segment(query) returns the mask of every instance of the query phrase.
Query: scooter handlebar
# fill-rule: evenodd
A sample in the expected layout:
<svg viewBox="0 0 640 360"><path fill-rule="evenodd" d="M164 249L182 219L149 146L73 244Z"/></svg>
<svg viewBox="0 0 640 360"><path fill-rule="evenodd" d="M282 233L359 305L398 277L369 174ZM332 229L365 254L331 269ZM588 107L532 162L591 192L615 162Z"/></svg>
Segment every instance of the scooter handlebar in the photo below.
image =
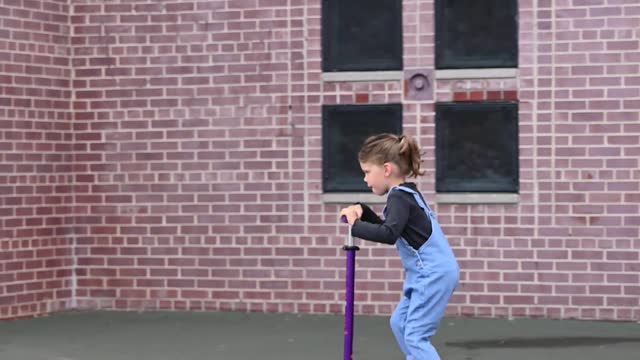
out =
<svg viewBox="0 0 640 360"><path fill-rule="evenodd" d="M352 247L354 246L354 242L353 237L351 233L351 225L349 225L348 230L347 242L346 246L348 247ZM345 215L344 214L341 218L341 222L343 223L347 223L347 219Z"/></svg>

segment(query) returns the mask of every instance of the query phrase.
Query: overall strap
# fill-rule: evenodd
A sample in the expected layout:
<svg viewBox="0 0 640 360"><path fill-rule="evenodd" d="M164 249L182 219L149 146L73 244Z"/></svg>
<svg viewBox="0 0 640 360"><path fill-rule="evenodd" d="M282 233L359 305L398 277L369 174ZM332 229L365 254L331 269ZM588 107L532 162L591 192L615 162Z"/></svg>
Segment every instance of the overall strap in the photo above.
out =
<svg viewBox="0 0 640 360"><path fill-rule="evenodd" d="M422 198L419 193L412 189L405 186L395 186L389 191L393 191L395 189L401 190L409 193L413 195L416 201L426 214L430 216L435 217L435 215L428 205L426 204Z"/></svg>

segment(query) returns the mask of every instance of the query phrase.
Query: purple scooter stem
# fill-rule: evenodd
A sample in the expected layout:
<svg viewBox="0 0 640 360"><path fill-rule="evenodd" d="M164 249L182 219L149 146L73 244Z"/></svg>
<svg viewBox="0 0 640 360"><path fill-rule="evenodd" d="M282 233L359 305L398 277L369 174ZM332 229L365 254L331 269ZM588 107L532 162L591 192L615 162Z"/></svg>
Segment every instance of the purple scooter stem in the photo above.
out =
<svg viewBox="0 0 640 360"><path fill-rule="evenodd" d="M354 245L353 238L351 234L351 227L349 225L347 243L343 248L347 253L346 272L346 285L344 329L344 360L352 360L353 348L353 329L354 307L355 277L355 259L356 251L360 249ZM342 216L341 221L346 224L346 217Z"/></svg>

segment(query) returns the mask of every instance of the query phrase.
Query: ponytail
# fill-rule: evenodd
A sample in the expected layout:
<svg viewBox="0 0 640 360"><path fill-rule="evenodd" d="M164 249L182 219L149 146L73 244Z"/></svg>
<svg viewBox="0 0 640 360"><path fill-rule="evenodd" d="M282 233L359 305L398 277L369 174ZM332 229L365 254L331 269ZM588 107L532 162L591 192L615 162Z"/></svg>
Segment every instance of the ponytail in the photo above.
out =
<svg viewBox="0 0 640 360"><path fill-rule="evenodd" d="M400 157L405 159L407 171L406 175L412 177L417 177L423 175L425 172L420 170L421 160L421 155L419 147L415 139L404 135L399 137L399 149L398 153Z"/></svg>

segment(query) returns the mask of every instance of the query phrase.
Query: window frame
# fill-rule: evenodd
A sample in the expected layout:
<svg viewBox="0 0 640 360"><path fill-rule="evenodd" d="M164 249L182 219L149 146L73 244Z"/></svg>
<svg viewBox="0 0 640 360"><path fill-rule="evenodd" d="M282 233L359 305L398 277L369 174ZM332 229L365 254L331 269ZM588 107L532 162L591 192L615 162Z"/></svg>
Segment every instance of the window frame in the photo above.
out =
<svg viewBox="0 0 640 360"><path fill-rule="evenodd" d="M323 105L322 109L322 189L323 193L365 193L370 192L362 180L363 175L357 179L362 185L361 189L346 182L339 183L331 182L333 174L330 171L328 166L331 161L331 156L329 146L332 144L329 142L330 132L329 122L331 122L330 113L337 110L358 113L356 112L368 110L373 112L377 109L387 109L392 112L393 118L388 120L393 122L392 131L398 134L402 134L403 128L403 105L400 103L385 103L383 104L345 104ZM353 155L357 157L357 149Z"/></svg>
<svg viewBox="0 0 640 360"><path fill-rule="evenodd" d="M469 193L518 194L520 190L520 179L519 172L520 168L519 133L519 102L515 101L494 101L490 102L441 102L435 104L435 139L436 177L435 182L436 192L441 194L458 193ZM486 110L494 109L499 110L506 111L508 116L514 120L509 124L511 128L504 131L513 131L513 141L510 145L513 163L510 170L511 176L503 181L503 189L497 189L496 183L489 180L471 180L462 178L454 179L448 178L446 170L447 160L443 158L443 152L446 147L448 139L445 136L449 126L441 126L445 123L452 121L443 118L446 109L455 109L456 107L479 108ZM493 189L490 185L496 185ZM505 188L511 186L510 190Z"/></svg>
<svg viewBox="0 0 640 360"><path fill-rule="evenodd" d="M336 31L335 27L340 19L339 12L339 4L344 4L345 0L322 0L321 19L321 48L322 71L327 73L340 72L346 72L391 71L403 69L403 24L402 0L379 0L388 4L396 14L394 21L394 26L398 32L394 35L396 38L394 42L394 50L389 58L374 62L363 62L355 61L351 62L341 61L339 54L337 54L337 46L331 46ZM390 29L381 29L380 32L386 32Z"/></svg>
<svg viewBox="0 0 640 360"><path fill-rule="evenodd" d="M452 41L446 37L445 26L448 21L443 18L444 5L447 0L434 0L435 44L434 43L435 63L435 69L440 70L469 69L519 68L519 9L517 0L510 0L513 7L511 11L515 23L511 47L505 51L502 57L498 59L484 56L485 57L450 58L446 57L442 47L445 42Z"/></svg>

